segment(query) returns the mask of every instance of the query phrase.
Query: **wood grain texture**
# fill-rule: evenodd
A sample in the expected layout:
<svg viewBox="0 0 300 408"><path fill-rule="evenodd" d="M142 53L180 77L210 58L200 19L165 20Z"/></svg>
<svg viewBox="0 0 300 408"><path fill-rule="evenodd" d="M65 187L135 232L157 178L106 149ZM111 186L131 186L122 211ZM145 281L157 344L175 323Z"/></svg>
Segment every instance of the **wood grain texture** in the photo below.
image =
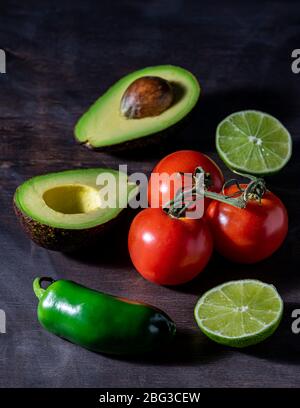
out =
<svg viewBox="0 0 300 408"><path fill-rule="evenodd" d="M156 0L142 2L137 0L111 1L45 1L38 3L33 1L3 0L0 6L0 47L7 52L7 74L0 76L0 306L7 316L7 334L0 336L0 387L61 387L160 387L192 386L201 387L300 387L300 337L291 333L291 311L300 306L300 228L299 144L300 138L300 76L291 72L291 51L300 45L300 4L295 1L225 2L208 1ZM149 171L165 153L184 148L201 150L216 159L228 177L228 172L217 157L214 146L214 132L219 121L233 111L251 108L262 110L278 117L290 130L294 143L294 154L288 166L278 175L269 180L270 188L280 196L287 206L290 218L290 231L285 244L272 258L253 266L234 265L215 255L204 274L186 286L173 289L155 286L142 279L133 268L127 254L126 244L129 221L104 239L93 249L67 256L40 248L27 239L20 228L12 210L12 198L16 187L27 178L39 174L71 168L102 166L117 168L119 164L128 164L129 171ZM36 301L32 289L33 278L40 274L60 278L70 278L93 288L151 303L165 310L178 324L179 334L173 346L162 355L141 360L116 359L95 354L63 341L41 329L36 319ZM169 63L182 66L192 71L200 81L203 91L194 115L185 127L168 144L133 152L124 152L118 156L90 151L76 144L73 137L73 126L80 115L108 86L127 73L146 66ZM276 334L266 342L247 350L230 350L212 343L199 333L193 318L193 308L199 296L206 290L223 281L245 277L253 277L275 284L284 299L286 307L283 323Z"/></svg>

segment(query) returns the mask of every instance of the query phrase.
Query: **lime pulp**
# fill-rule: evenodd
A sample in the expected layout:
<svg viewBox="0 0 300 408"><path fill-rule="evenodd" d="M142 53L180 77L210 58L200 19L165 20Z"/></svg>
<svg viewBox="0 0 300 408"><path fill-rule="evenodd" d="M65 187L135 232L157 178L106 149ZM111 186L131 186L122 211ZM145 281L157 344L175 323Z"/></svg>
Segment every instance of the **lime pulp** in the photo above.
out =
<svg viewBox="0 0 300 408"><path fill-rule="evenodd" d="M291 156L292 148L292 142L291 137L287 129L275 118L267 113L251 110L248 110L234 113L225 118L218 126L216 132L216 148L221 158L229 168L237 172L255 175L267 175L275 173L285 166Z"/></svg>
<svg viewBox="0 0 300 408"><path fill-rule="evenodd" d="M200 298L195 307L194 313L196 321L201 331L211 339L221 344L234 347L244 347L256 344L264 340L272 334L278 326L282 317L283 309L283 302L275 287L257 280L250 280L245 280L231 281L218 286L208 291Z"/></svg>

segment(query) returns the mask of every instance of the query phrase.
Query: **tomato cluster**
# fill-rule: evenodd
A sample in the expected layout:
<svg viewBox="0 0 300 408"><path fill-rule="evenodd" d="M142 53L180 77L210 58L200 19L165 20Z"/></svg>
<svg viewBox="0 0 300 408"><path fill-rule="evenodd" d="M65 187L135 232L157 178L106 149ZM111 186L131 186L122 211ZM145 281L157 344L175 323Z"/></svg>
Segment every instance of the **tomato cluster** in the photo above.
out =
<svg viewBox="0 0 300 408"><path fill-rule="evenodd" d="M149 208L143 210L135 217L130 228L128 242L129 252L133 263L138 272L146 279L155 283L163 285L178 285L189 281L198 275L206 267L214 248L222 255L232 261L242 263L255 263L268 257L279 248L286 236L288 228L288 216L284 205L278 197L269 191L265 192L260 200L250 199L245 208L238 208L226 202L204 199L204 214L202 218L195 219L182 215L178 217L169 214L163 207L174 198L176 191L172 182L167 184L163 181L153 188L153 175L165 173L169 175L176 173L181 177L187 173L192 173L200 166L209 176L210 182L207 190L225 195L238 197L247 186L232 185L223 191L224 178L222 172L213 160L199 152L185 150L173 153L167 156L158 163L151 174L148 190ZM154 194L158 198L159 208L154 208ZM183 181L185 187L192 183L191 179Z"/></svg>

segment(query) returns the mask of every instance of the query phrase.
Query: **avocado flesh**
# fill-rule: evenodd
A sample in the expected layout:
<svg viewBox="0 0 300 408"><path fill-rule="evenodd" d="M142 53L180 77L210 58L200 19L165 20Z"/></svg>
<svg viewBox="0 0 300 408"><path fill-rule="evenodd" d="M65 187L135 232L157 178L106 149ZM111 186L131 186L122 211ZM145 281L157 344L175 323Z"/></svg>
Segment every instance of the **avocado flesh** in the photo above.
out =
<svg viewBox="0 0 300 408"><path fill-rule="evenodd" d="M121 205L125 200L125 206L131 194L135 194L136 186L127 182L127 177L115 170L95 168L96 169L71 170L34 177L17 188L14 198L15 211L27 233L34 242L49 249L68 251L76 249L89 243L90 239L103 232L111 221L116 220L124 209ZM97 177L103 173L109 173L116 181L116 204L114 208L102 208L99 191L101 187L96 184ZM118 191L124 191L127 186L127 196L121 200ZM122 184L122 189L118 187L119 179Z"/></svg>
<svg viewBox="0 0 300 408"><path fill-rule="evenodd" d="M168 65L150 67L136 71L124 77L117 82L91 106L89 110L80 118L75 128L75 137L79 143L85 144L89 147L98 149L130 142L143 137L158 133L174 125L185 117L194 107L199 97L200 91L200 87L196 78L188 71L179 67ZM167 110L157 116L138 119L129 119L122 115L120 111L120 102L124 93L130 84L137 79L144 76L158 76L170 82L175 92L175 101Z"/></svg>

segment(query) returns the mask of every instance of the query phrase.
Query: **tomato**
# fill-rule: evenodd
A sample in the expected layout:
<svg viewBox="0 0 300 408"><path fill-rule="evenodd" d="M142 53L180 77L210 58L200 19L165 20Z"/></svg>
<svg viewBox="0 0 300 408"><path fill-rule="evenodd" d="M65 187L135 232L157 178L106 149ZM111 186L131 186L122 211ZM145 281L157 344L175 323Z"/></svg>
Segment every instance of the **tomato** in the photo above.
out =
<svg viewBox="0 0 300 408"><path fill-rule="evenodd" d="M278 249L285 239L288 229L288 215L285 207L279 198L271 192L267 191L260 202L253 200L248 201L246 209L240 209L232 206L226 203L212 201L207 210L205 216L210 225L214 240L214 245L217 251L225 257L235 262L248 264L260 261L268 257ZM238 191L238 189L235 185L228 188L224 193L229 195ZM247 185L241 185L244 189Z"/></svg>
<svg viewBox="0 0 300 408"><path fill-rule="evenodd" d="M190 281L204 269L210 258L212 251L212 237L209 229L204 219L178 218L172 217L159 208L149 208L142 210L134 219L129 230L128 246L131 259L138 272L146 279L152 282L162 285L178 285Z"/></svg>
<svg viewBox="0 0 300 408"><path fill-rule="evenodd" d="M167 203L169 200L173 199L176 192L174 189L176 186L175 182L171 180L170 183L163 180L157 186L154 182L153 173L157 173L160 174L165 173L170 176L179 172L186 173L194 173L196 167L202 167L205 172L210 174L211 182L210 191L218 192L221 191L224 181L223 175L220 169L214 161L207 156L199 152L190 150L182 150L170 154L161 160L154 168L151 175L148 187L148 202L151 207L157 207L155 197L159 197L157 201L160 207ZM177 176L184 185L187 188L191 186L192 177L187 177L183 178L179 173ZM205 206L206 208L210 200L205 198Z"/></svg>

